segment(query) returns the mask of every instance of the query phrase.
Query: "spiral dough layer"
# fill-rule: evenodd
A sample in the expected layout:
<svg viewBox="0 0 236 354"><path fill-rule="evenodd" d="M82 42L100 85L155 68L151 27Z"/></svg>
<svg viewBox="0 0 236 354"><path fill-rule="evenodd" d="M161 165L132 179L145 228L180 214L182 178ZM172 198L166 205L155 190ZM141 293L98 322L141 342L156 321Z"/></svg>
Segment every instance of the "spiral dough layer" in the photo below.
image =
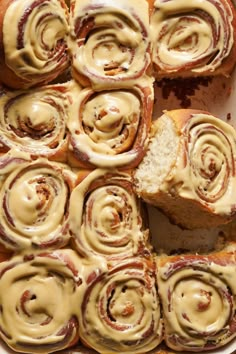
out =
<svg viewBox="0 0 236 354"><path fill-rule="evenodd" d="M168 346L177 350L185 350L198 352L217 348L222 346L233 339L236 335L235 295L236 293L235 279L236 263L235 252L223 252L218 254L213 254L208 256L190 255L171 257L158 260L159 271L158 276L159 293L162 301L164 311L163 315L165 324L165 339Z"/></svg>
<svg viewBox="0 0 236 354"><path fill-rule="evenodd" d="M136 84L131 90L119 90L96 92L90 89L84 89L80 94L75 96L69 111L68 127L70 132L70 148L72 157L71 164L76 164L88 167L94 167L94 166L106 168L114 167L125 168L135 166L139 163L144 154L151 121L153 98L152 80L148 80L140 85Z"/></svg>
<svg viewBox="0 0 236 354"><path fill-rule="evenodd" d="M75 176L69 169L59 164L51 164L46 160L41 159L30 164L26 163L22 163L19 167L14 169L5 180L2 185L0 193L0 200L2 206L0 216L0 239L6 246L15 250L32 247L37 248L56 248L65 245L68 241L69 237L67 220L68 218L68 204L70 193L75 181Z"/></svg>
<svg viewBox="0 0 236 354"><path fill-rule="evenodd" d="M79 272L78 266L73 263L74 254L72 250L51 253L31 254L13 257L10 261L1 264L0 273L0 335L4 340L12 349L26 353L50 353L67 347L76 343L78 339L78 320L71 305L78 295L77 292L82 282Z"/></svg>
<svg viewBox="0 0 236 354"><path fill-rule="evenodd" d="M146 70L150 63L149 15L148 2L145 0L129 0L128 5L126 0L115 1L113 0L79 1L75 0L71 2L71 20L70 18L71 29L69 46L72 57L72 65L74 72L76 78L87 86L90 82L94 88L107 88L128 85L136 79L145 74Z"/></svg>
<svg viewBox="0 0 236 354"><path fill-rule="evenodd" d="M211 74L219 68L225 59L230 55L234 42L234 30L233 23L235 15L235 11L230 1L224 0L205 0L207 1L195 0L188 2L181 0L156 0L154 4L155 8L151 21L151 28L153 47L153 61L157 75L162 74L168 75L172 73L178 73L182 74L188 72L190 76L203 73ZM235 62L235 57L226 69L226 74ZM224 68L221 72L224 73Z"/></svg>
<svg viewBox="0 0 236 354"><path fill-rule="evenodd" d="M52 160L65 161L66 159L67 142L66 123L67 114L66 109L67 105L66 86L60 85L54 85L28 91L6 91L0 98L0 138L1 146L0 151L4 152L14 148L30 154L36 157L42 156Z"/></svg>
<svg viewBox="0 0 236 354"><path fill-rule="evenodd" d="M1 78L7 85L14 87L29 87L39 83L49 82L65 70L68 64L68 60L66 38L68 31L68 10L65 4L64 0L18 0L11 1L5 12L2 31L3 35L4 60L7 68L11 70L9 77L5 76Z"/></svg>
<svg viewBox="0 0 236 354"><path fill-rule="evenodd" d="M75 187L71 194L69 210L69 220L70 230L77 249L80 254L88 256L100 255L105 257L110 260L120 259L139 254L149 254L148 241L148 232L145 228L145 220L143 220L142 206L135 195L132 188L131 177L128 173L124 174L114 173L110 171L98 169L88 174L84 180Z"/></svg>
<svg viewBox="0 0 236 354"><path fill-rule="evenodd" d="M133 258L133 260L123 262L119 265L112 267L107 274L103 274L90 284L84 297L81 309L80 335L83 341L99 352L106 353L144 353L156 347L160 342L162 338L162 322L160 312L159 301L155 286L155 268L152 262L141 258Z"/></svg>

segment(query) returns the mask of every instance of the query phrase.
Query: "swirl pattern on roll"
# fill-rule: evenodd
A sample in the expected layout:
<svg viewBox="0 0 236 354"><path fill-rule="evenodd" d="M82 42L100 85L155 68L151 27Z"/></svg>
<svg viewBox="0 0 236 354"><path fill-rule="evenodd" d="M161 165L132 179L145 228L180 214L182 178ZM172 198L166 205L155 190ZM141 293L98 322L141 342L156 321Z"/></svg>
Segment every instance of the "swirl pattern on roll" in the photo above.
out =
<svg viewBox="0 0 236 354"><path fill-rule="evenodd" d="M97 169L80 179L84 178L74 189L71 194L69 210L69 221L70 229L76 248L81 255L89 257L99 256L103 256L110 260L115 260L129 257L135 255L149 255L150 251L148 245L148 231L145 227L145 221L143 217L142 205L135 195L132 187L131 176L127 173L124 174L112 172L107 170Z"/></svg>
<svg viewBox="0 0 236 354"><path fill-rule="evenodd" d="M184 134L188 137L185 141L186 145L188 145L188 159L191 166L191 179L195 190L200 199L208 203L215 203L226 195L230 184L235 184L235 170L236 142L235 138L236 136L234 128L221 122L221 120L217 120L210 116L202 114L203 115L193 115L188 124L186 125Z"/></svg>
<svg viewBox="0 0 236 354"><path fill-rule="evenodd" d="M159 292L163 306L163 314L165 326L165 339L168 346L173 349L198 352L217 348L222 346L232 340L236 335L235 295L236 293L235 279L236 263L235 252L226 252L222 251L208 256L195 255L176 256L158 260L158 280Z"/></svg>
<svg viewBox="0 0 236 354"><path fill-rule="evenodd" d="M29 254L22 256L16 256L7 262L2 263L0 269L0 335L4 340L12 349L26 353L50 353L71 346L77 342L79 337L78 332L78 319L71 305L76 299L78 295L78 290L83 281L78 264L74 263L75 254L71 250L67 251L64 250L51 253Z"/></svg>
<svg viewBox="0 0 236 354"><path fill-rule="evenodd" d="M70 106L68 124L70 135L71 165L76 164L89 168L93 167L112 168L117 167L121 168L134 167L139 163L144 155L151 121L153 101L153 95L152 80L148 80L143 87L137 84L131 89L127 90L123 89L108 91L95 92L89 88L84 89L80 94L75 96L72 105Z"/></svg>
<svg viewBox="0 0 236 354"><path fill-rule="evenodd" d="M6 91L0 98L0 151L5 152L11 149L17 149L29 153L33 157L37 157L42 156L52 160L65 161L67 149L67 138L66 123L67 115L66 108L68 103L67 101L66 86L60 85L54 85L28 91Z"/></svg>
<svg viewBox="0 0 236 354"><path fill-rule="evenodd" d="M80 334L82 341L99 352L106 353L144 353L156 347L162 339L162 322L160 310L159 300L155 286L155 267L152 262L142 258L133 258L133 260L122 262L118 265L114 266L106 273L97 278L89 284L83 300L81 308L80 329Z"/></svg>
<svg viewBox="0 0 236 354"><path fill-rule="evenodd" d="M205 0L207 1L195 0L188 2L181 0L156 0L154 4L155 8L151 21L151 28L153 47L153 60L157 73L165 74L191 72L190 76L194 74L198 75L202 73L211 73L215 71L230 54L234 41L234 32L232 22L235 15L235 11L230 1L224 0Z"/></svg>
<svg viewBox="0 0 236 354"><path fill-rule="evenodd" d="M68 59L66 37L68 33L68 10L64 0L17 0L15 1L10 1L5 13L2 30L3 34L3 45L6 65L14 73L16 77L15 81L7 78L2 78L7 85L20 88L23 87L29 87L39 83L49 82L65 70L68 64ZM18 83L17 78L21 78L20 84Z"/></svg>
<svg viewBox="0 0 236 354"><path fill-rule="evenodd" d="M68 218L68 206L70 194L75 182L76 177L69 168L63 165L55 163L51 163L46 160L42 159L29 163L22 163L7 176L2 184L0 192L0 199L2 207L0 215L0 241L4 243L7 247L16 250L28 248L37 248L44 249L57 248L65 245L68 241L69 237L67 220Z"/></svg>
<svg viewBox="0 0 236 354"><path fill-rule="evenodd" d="M235 212L234 207L234 202L232 199L232 193L235 189L235 180L236 134L234 128L222 121L208 114L201 113L199 114L193 114L182 130L183 134L183 143L185 147L183 151L184 168L189 169L188 176L190 177L192 193L196 193L198 199L204 204L213 209L215 213L224 214L231 214ZM186 178L185 184L182 189L183 196L189 183Z"/></svg>
<svg viewBox="0 0 236 354"><path fill-rule="evenodd" d="M102 87L109 88L129 84L144 74L150 63L149 15L148 1L144 0L137 1L133 0L127 1L102 0L85 1L73 0L71 3L71 26L69 46L72 58L72 66L75 77L88 86L89 81L95 88Z"/></svg>

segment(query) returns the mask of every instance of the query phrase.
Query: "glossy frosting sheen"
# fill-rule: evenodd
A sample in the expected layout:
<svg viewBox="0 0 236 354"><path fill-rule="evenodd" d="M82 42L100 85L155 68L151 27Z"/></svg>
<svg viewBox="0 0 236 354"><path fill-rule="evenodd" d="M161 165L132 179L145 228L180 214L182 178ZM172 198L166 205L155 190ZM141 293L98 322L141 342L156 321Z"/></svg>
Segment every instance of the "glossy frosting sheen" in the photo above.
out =
<svg viewBox="0 0 236 354"><path fill-rule="evenodd" d="M231 340L236 335L235 328L235 303L234 299L236 292L236 288L234 279L236 270L235 255L229 253L224 256L214 259L214 256L207 257L201 256L179 256L173 261L170 256L170 262L166 262L165 266L160 266L158 275L159 293L163 302L166 334L167 342L170 347L186 350L188 348L199 352L201 348L210 349L215 348L224 344Z"/></svg>
<svg viewBox="0 0 236 354"><path fill-rule="evenodd" d="M90 173L72 192L70 200L69 213L69 221L71 234L74 236L76 247L79 253L90 258L96 255L101 255L109 259L120 259L143 253L146 247L147 237L147 231L145 232L141 215L141 207L139 202L132 189L131 178L130 174L112 173L107 170L97 169ZM149 252L147 248L145 252Z"/></svg>
<svg viewBox="0 0 236 354"><path fill-rule="evenodd" d="M179 0L156 0L154 4L156 8L151 20L151 30L154 53L153 56L154 63L158 65L162 70L167 70L167 72L174 72L183 68L190 69L194 73L200 73L208 70L213 72L229 54L234 41L233 34L233 28L231 23L233 16L231 8L227 2L216 0L195 0L191 1Z"/></svg>
<svg viewBox="0 0 236 354"><path fill-rule="evenodd" d="M86 287L86 281L93 274L99 273L99 268L103 267L101 259L99 267L94 260L92 272L90 266L81 261L74 251L68 249L47 253L35 253L16 256L8 263L2 263L0 269L0 307L1 311L0 322L0 331L6 342L15 350L30 353L48 353L65 348L77 342L78 338L78 316L79 301L83 294L83 288Z"/></svg>
<svg viewBox="0 0 236 354"><path fill-rule="evenodd" d="M0 139L2 151L17 147L17 148L32 154L34 156L38 156L51 157L60 152L62 148L66 145L66 125L67 113L66 109L68 104L66 93L66 88L62 85L46 86L42 88L23 91L11 91L7 92L0 97Z"/></svg>
<svg viewBox="0 0 236 354"><path fill-rule="evenodd" d="M61 246L67 243L69 236L66 223L68 214L67 209L67 205L70 193L70 189L75 181L75 176L68 168L56 163L52 164L45 160L38 160L34 163L29 164L21 162L21 165L17 159L15 164L20 166L15 168L3 182L0 194L0 199L2 207L0 215L0 221L1 225L0 232L0 237L7 247L17 250L31 247L46 248L53 248Z"/></svg>
<svg viewBox="0 0 236 354"><path fill-rule="evenodd" d="M38 1L34 0L12 1L5 14L3 26L3 35L5 58L6 64L20 77L28 79L32 78L36 81L42 81L42 76L46 74L50 76L55 71L62 71L65 67L67 60L65 52L65 39L68 32L68 26L65 9L61 5L60 1L56 0L44 0Z"/></svg>
<svg viewBox="0 0 236 354"><path fill-rule="evenodd" d="M149 32L148 3L144 0L139 1L131 0L127 3L125 0L117 1L106 0L102 1L72 1L71 29L70 49L73 56L73 66L78 72L88 76L94 86L97 88L110 85L116 85L121 86L121 79L123 86L127 80L132 80L144 73L150 61L150 57L148 50L150 46L148 32Z"/></svg>
<svg viewBox="0 0 236 354"><path fill-rule="evenodd" d="M105 275L100 277L90 286L85 294L81 310L80 335L91 347L104 354L123 353L128 353L130 354L147 352L157 346L162 339L162 322L160 314L160 309L159 298L154 285L154 270L152 262L145 262L145 259L134 258L131 260L127 260L112 267Z"/></svg>
<svg viewBox="0 0 236 354"><path fill-rule="evenodd" d="M231 196L235 193L236 184L235 165L236 149L235 145L236 135L234 128L221 120L206 114L192 114L187 121L181 128L180 133L182 137L179 144L178 148L180 152L175 162L175 166L169 174L167 178L163 183L161 189L166 191L175 189L179 196L189 199L194 199L211 208L213 212L224 215L230 214L234 205L234 201Z"/></svg>
<svg viewBox="0 0 236 354"><path fill-rule="evenodd" d="M72 104L69 111L68 127L71 135L70 148L74 153L78 160L84 160L92 165L100 167L116 167L131 166L131 164L137 164L141 157L145 145L151 118L153 94L153 90L151 84L153 80L143 80L140 86L136 85L132 89L128 90L123 89L109 91L95 92L89 88L74 96Z"/></svg>

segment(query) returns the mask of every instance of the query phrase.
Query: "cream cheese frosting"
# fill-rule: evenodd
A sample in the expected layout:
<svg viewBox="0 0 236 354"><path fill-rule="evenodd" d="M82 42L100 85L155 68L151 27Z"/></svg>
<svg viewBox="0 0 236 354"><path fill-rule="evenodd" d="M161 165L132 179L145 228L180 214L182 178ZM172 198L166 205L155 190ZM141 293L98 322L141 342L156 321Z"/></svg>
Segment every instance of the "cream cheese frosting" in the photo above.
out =
<svg viewBox="0 0 236 354"><path fill-rule="evenodd" d="M33 0L17 0L10 3L5 14L3 24L3 41L4 45L5 61L7 65L18 76L27 80L32 81L31 85L38 82L47 81L47 77L55 77L60 72L64 70L67 65L66 43L65 41L68 31L68 25L66 9L66 5L63 6L63 2L56 0L42 0L37 2Z"/></svg>
<svg viewBox="0 0 236 354"><path fill-rule="evenodd" d="M155 10L151 19L151 29L153 48L153 61L160 69L170 73L183 69L189 70L193 73L211 72L221 65L222 61L228 56L232 48L234 41L234 33L232 23L233 16L232 9L226 1L222 2L218 0L210 1L195 0L188 2L181 0L170 0L166 1L160 0L156 0L154 3Z"/></svg>
<svg viewBox="0 0 236 354"><path fill-rule="evenodd" d="M98 88L123 86L131 83L135 79L144 74L150 62L149 16L148 2L146 0L138 1L132 0L128 2L123 0L117 1L106 0L104 1L72 1L70 23L71 29L70 33L69 48L73 59L72 66L75 71L88 77L94 87Z"/></svg>
<svg viewBox="0 0 236 354"><path fill-rule="evenodd" d="M144 80L136 82L132 88L98 92L94 91L90 88L86 88L79 93L74 95L73 102L69 107L67 124L71 137L69 147L77 160L96 166L104 168L111 168L137 165L144 153L151 119L153 96L152 80Z"/></svg>
<svg viewBox="0 0 236 354"><path fill-rule="evenodd" d="M8 175L6 175L1 187L0 196L2 207L0 215L0 225L1 223L0 236L1 240L8 247L14 250L29 248L33 247L45 249L56 248L65 245L68 241L69 237L67 221L68 215L67 206L71 190L76 179L76 175L67 167L61 164L51 163L45 159L38 159L37 161L30 164L23 162Z"/></svg>
<svg viewBox="0 0 236 354"><path fill-rule="evenodd" d="M221 120L208 114L200 113L198 114L192 114L188 121L183 125L180 131L182 138L178 146L179 154L174 167L161 187L162 190L172 190L176 189L176 193L182 198L193 199L209 207L216 214L231 214L234 203L232 199L236 186L235 165L235 161L236 151L235 147L236 135L234 128Z"/></svg>
<svg viewBox="0 0 236 354"><path fill-rule="evenodd" d="M100 255L108 259L120 259L130 257L135 255L149 253L148 240L148 234L145 228L145 222L142 218L142 209L140 203L136 197L132 188L131 175L127 173L120 173L116 171L97 169L87 175L73 190L70 197L69 214L69 219L70 231L73 236L77 250L81 255L89 258Z"/></svg>
<svg viewBox="0 0 236 354"><path fill-rule="evenodd" d="M64 249L59 251L39 253L34 252L30 253L24 253L13 257L9 263L2 263L0 266L0 308L1 313L0 320L0 328L1 334L10 347L18 351L30 353L50 353L67 347L76 343L79 337L78 332L78 314L76 305L83 296L84 290L87 286L88 280L96 276L107 268L100 259L99 265L94 260L92 269L90 265L82 261L74 251L70 249Z"/></svg>
<svg viewBox="0 0 236 354"><path fill-rule="evenodd" d="M234 329L235 317L235 299L236 289L234 280L236 263L235 262L235 253L219 254L214 259L214 254L209 256L189 255L181 256L166 258L164 266L161 259L157 260L158 264L158 278L159 292L163 305L165 324L165 334L167 343L171 348L181 350L188 350L200 351L201 348L208 349L215 348L224 344L231 340L236 334Z"/></svg>
<svg viewBox="0 0 236 354"><path fill-rule="evenodd" d="M6 91L0 98L0 141L3 150L7 150L15 148L29 153L33 156L42 156L50 158L61 159L66 158L59 154L66 148L67 142L66 134L67 108L69 101L67 96L68 84L66 85L58 85L46 86L36 89L13 91Z"/></svg>
<svg viewBox="0 0 236 354"><path fill-rule="evenodd" d="M81 308L80 337L97 351L105 354L120 353L142 353L150 350L156 347L160 342L162 338L162 322L160 308L159 298L154 285L154 281L153 273L155 270L152 263L139 258L135 258L128 260L110 268L107 273L102 276L95 282L89 286L84 298Z"/></svg>

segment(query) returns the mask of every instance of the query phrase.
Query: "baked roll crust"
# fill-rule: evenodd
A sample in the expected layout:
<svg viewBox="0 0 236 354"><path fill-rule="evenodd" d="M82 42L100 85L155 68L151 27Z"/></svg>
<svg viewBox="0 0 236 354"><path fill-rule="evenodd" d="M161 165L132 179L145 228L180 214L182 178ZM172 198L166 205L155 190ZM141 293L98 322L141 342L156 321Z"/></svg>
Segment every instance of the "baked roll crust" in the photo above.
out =
<svg viewBox="0 0 236 354"><path fill-rule="evenodd" d="M230 0L205 0L207 1L196 0L189 2L182 0L156 0L154 3L154 9L151 19L151 29L153 49L152 55L152 59L154 70L154 76L158 79L164 77L185 77L198 76L221 75L229 76L236 62L236 12L234 6Z"/></svg>
<svg viewBox="0 0 236 354"><path fill-rule="evenodd" d="M66 36L68 32L68 8L63 0L2 0L0 7L1 12L0 21L0 70L2 74L0 78L1 82L10 87L15 88L25 88L52 81L56 77L65 70L69 63L67 49Z"/></svg>
<svg viewBox="0 0 236 354"><path fill-rule="evenodd" d="M236 147L236 136L235 129L230 125L206 112L197 110L181 110L167 111L153 123L152 135L146 155L134 173L134 181L137 192L144 200L162 209L174 223L188 229L213 227L222 224L230 222L235 214L235 202L234 198L236 185L235 167Z"/></svg>

